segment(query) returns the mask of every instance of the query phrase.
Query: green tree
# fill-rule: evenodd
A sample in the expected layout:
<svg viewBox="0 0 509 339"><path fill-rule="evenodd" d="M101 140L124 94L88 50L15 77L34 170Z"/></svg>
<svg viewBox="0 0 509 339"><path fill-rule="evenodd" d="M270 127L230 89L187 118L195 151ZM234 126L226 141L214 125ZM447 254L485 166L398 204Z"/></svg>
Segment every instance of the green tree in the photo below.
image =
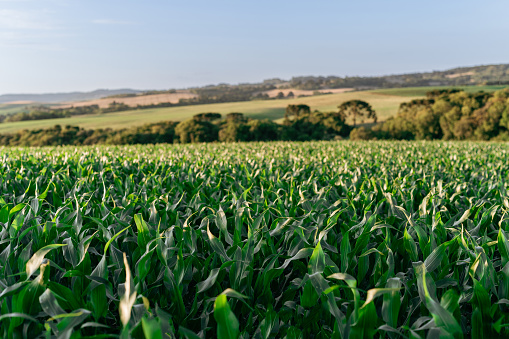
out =
<svg viewBox="0 0 509 339"><path fill-rule="evenodd" d="M250 128L247 124L248 120L242 113L238 113L230 113L226 115L226 119L224 123L222 123L218 135L219 141L227 142L248 141L250 138Z"/></svg>
<svg viewBox="0 0 509 339"><path fill-rule="evenodd" d="M200 113L193 116L193 119L200 121L206 121L211 122L217 120L221 118L221 114L219 113Z"/></svg>
<svg viewBox="0 0 509 339"><path fill-rule="evenodd" d="M210 142L218 140L218 126L210 122L210 121L193 118L185 121L180 122L175 128L175 134L178 138L181 143L191 143Z"/></svg>
<svg viewBox="0 0 509 339"><path fill-rule="evenodd" d="M281 128L282 126L270 120L266 119L259 120L257 119L253 119L248 122L249 130L249 141L271 141L280 140L281 136Z"/></svg>
<svg viewBox="0 0 509 339"><path fill-rule="evenodd" d="M426 140L439 139L443 136L439 121L439 116L433 111L432 106L435 102L434 99L417 99L409 102L401 104L397 114L392 121L387 124L387 127L391 126L391 138L400 139L411 139ZM383 127L382 129L388 131L388 128Z"/></svg>
<svg viewBox="0 0 509 339"><path fill-rule="evenodd" d="M250 127L246 124L248 123L242 122L229 121L222 125L219 131L218 137L219 141L227 142L249 141L250 137Z"/></svg>
<svg viewBox="0 0 509 339"><path fill-rule="evenodd" d="M316 112L315 115L316 116L315 120L319 120L320 124L324 126L328 134L337 135L344 137L348 136L350 132L351 128L350 126L346 124L346 117L342 113L336 112Z"/></svg>
<svg viewBox="0 0 509 339"><path fill-rule="evenodd" d="M243 113L233 112L232 113L228 113L226 116L226 121L244 122L247 122L247 117L246 119Z"/></svg>
<svg viewBox="0 0 509 339"><path fill-rule="evenodd" d="M299 141L314 140L330 140L338 136L347 137L350 131L350 127L345 122L345 116L337 112L323 112L315 111L315 112L304 114L298 114L291 120L286 120L283 130L282 139L285 140L295 140Z"/></svg>
<svg viewBox="0 0 509 339"><path fill-rule="evenodd" d="M354 127L358 119L362 119L366 117L373 120L376 124L377 120L377 116L376 113L368 103L360 100L351 100L346 102L345 102L338 106L339 112L344 115L352 117Z"/></svg>
<svg viewBox="0 0 509 339"><path fill-rule="evenodd" d="M304 115L309 115L311 112L310 108L308 105L300 104L298 105L288 105L285 112L285 121L286 125L290 120L292 120L296 119Z"/></svg>
<svg viewBox="0 0 509 339"><path fill-rule="evenodd" d="M276 96L276 99L283 99L285 96L283 92L279 92Z"/></svg>
<svg viewBox="0 0 509 339"><path fill-rule="evenodd" d="M425 92L428 99L432 99L456 93L463 91L462 89L457 89L451 88L453 89L436 89Z"/></svg>

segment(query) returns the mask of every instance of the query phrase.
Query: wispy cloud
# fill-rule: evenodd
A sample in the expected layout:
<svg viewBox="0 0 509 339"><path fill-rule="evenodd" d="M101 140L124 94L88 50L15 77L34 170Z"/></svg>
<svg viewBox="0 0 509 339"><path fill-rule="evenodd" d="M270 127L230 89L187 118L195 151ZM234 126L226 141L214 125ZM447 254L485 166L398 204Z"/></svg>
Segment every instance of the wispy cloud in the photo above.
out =
<svg viewBox="0 0 509 339"><path fill-rule="evenodd" d="M41 50L61 50L66 49L62 46L55 39L67 34L57 25L51 20L51 12L44 10L6 9L0 9L0 46L6 46L12 48L27 48ZM0 0L0 2L5 2L5 0Z"/></svg>
<svg viewBox="0 0 509 339"><path fill-rule="evenodd" d="M13 9L0 9L0 29L5 30L49 30L54 28L49 21L45 20L45 18L39 13L28 11Z"/></svg>
<svg viewBox="0 0 509 339"><path fill-rule="evenodd" d="M92 23L96 24L105 25L133 25L137 23L130 21L126 21L111 19L97 19L92 21Z"/></svg>

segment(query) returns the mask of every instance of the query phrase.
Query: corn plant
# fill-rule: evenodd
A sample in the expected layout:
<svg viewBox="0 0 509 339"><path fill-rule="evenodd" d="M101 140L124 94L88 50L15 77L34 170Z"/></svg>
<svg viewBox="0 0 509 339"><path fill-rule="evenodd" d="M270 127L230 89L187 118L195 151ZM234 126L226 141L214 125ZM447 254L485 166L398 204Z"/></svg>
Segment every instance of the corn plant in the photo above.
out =
<svg viewBox="0 0 509 339"><path fill-rule="evenodd" d="M4 338L404 338L495 338L509 337L509 145L493 143L335 142L289 143L264 143L136 146L112 147L2 148L0 159L0 335Z"/></svg>

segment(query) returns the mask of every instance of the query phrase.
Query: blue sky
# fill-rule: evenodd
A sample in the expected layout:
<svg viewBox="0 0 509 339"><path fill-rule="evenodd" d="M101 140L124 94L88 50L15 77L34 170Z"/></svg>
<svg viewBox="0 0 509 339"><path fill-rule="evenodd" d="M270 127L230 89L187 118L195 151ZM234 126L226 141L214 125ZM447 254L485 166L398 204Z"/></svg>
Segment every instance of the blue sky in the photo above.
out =
<svg viewBox="0 0 509 339"><path fill-rule="evenodd" d="M381 0L376 1L266 0L207 1L117 0L0 0L0 93L40 93L62 91L86 91L101 88L121 88L150 89L179 88L217 83L255 82L274 77L287 78L300 75L376 75L437 70L463 66L509 62L509 19L509 0L462 1L403 1Z"/></svg>

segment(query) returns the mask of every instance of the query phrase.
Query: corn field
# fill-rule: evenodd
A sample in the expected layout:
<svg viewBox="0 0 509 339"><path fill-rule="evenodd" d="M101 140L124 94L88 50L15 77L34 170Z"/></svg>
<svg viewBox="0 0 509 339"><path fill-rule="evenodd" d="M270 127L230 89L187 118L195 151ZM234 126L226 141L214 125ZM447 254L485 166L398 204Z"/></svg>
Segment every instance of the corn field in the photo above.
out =
<svg viewBox="0 0 509 339"><path fill-rule="evenodd" d="M425 142L316 142L308 143L267 143L2 149L0 155L0 334L2 338L408 338L493 338L509 336L509 150L509 144Z"/></svg>

